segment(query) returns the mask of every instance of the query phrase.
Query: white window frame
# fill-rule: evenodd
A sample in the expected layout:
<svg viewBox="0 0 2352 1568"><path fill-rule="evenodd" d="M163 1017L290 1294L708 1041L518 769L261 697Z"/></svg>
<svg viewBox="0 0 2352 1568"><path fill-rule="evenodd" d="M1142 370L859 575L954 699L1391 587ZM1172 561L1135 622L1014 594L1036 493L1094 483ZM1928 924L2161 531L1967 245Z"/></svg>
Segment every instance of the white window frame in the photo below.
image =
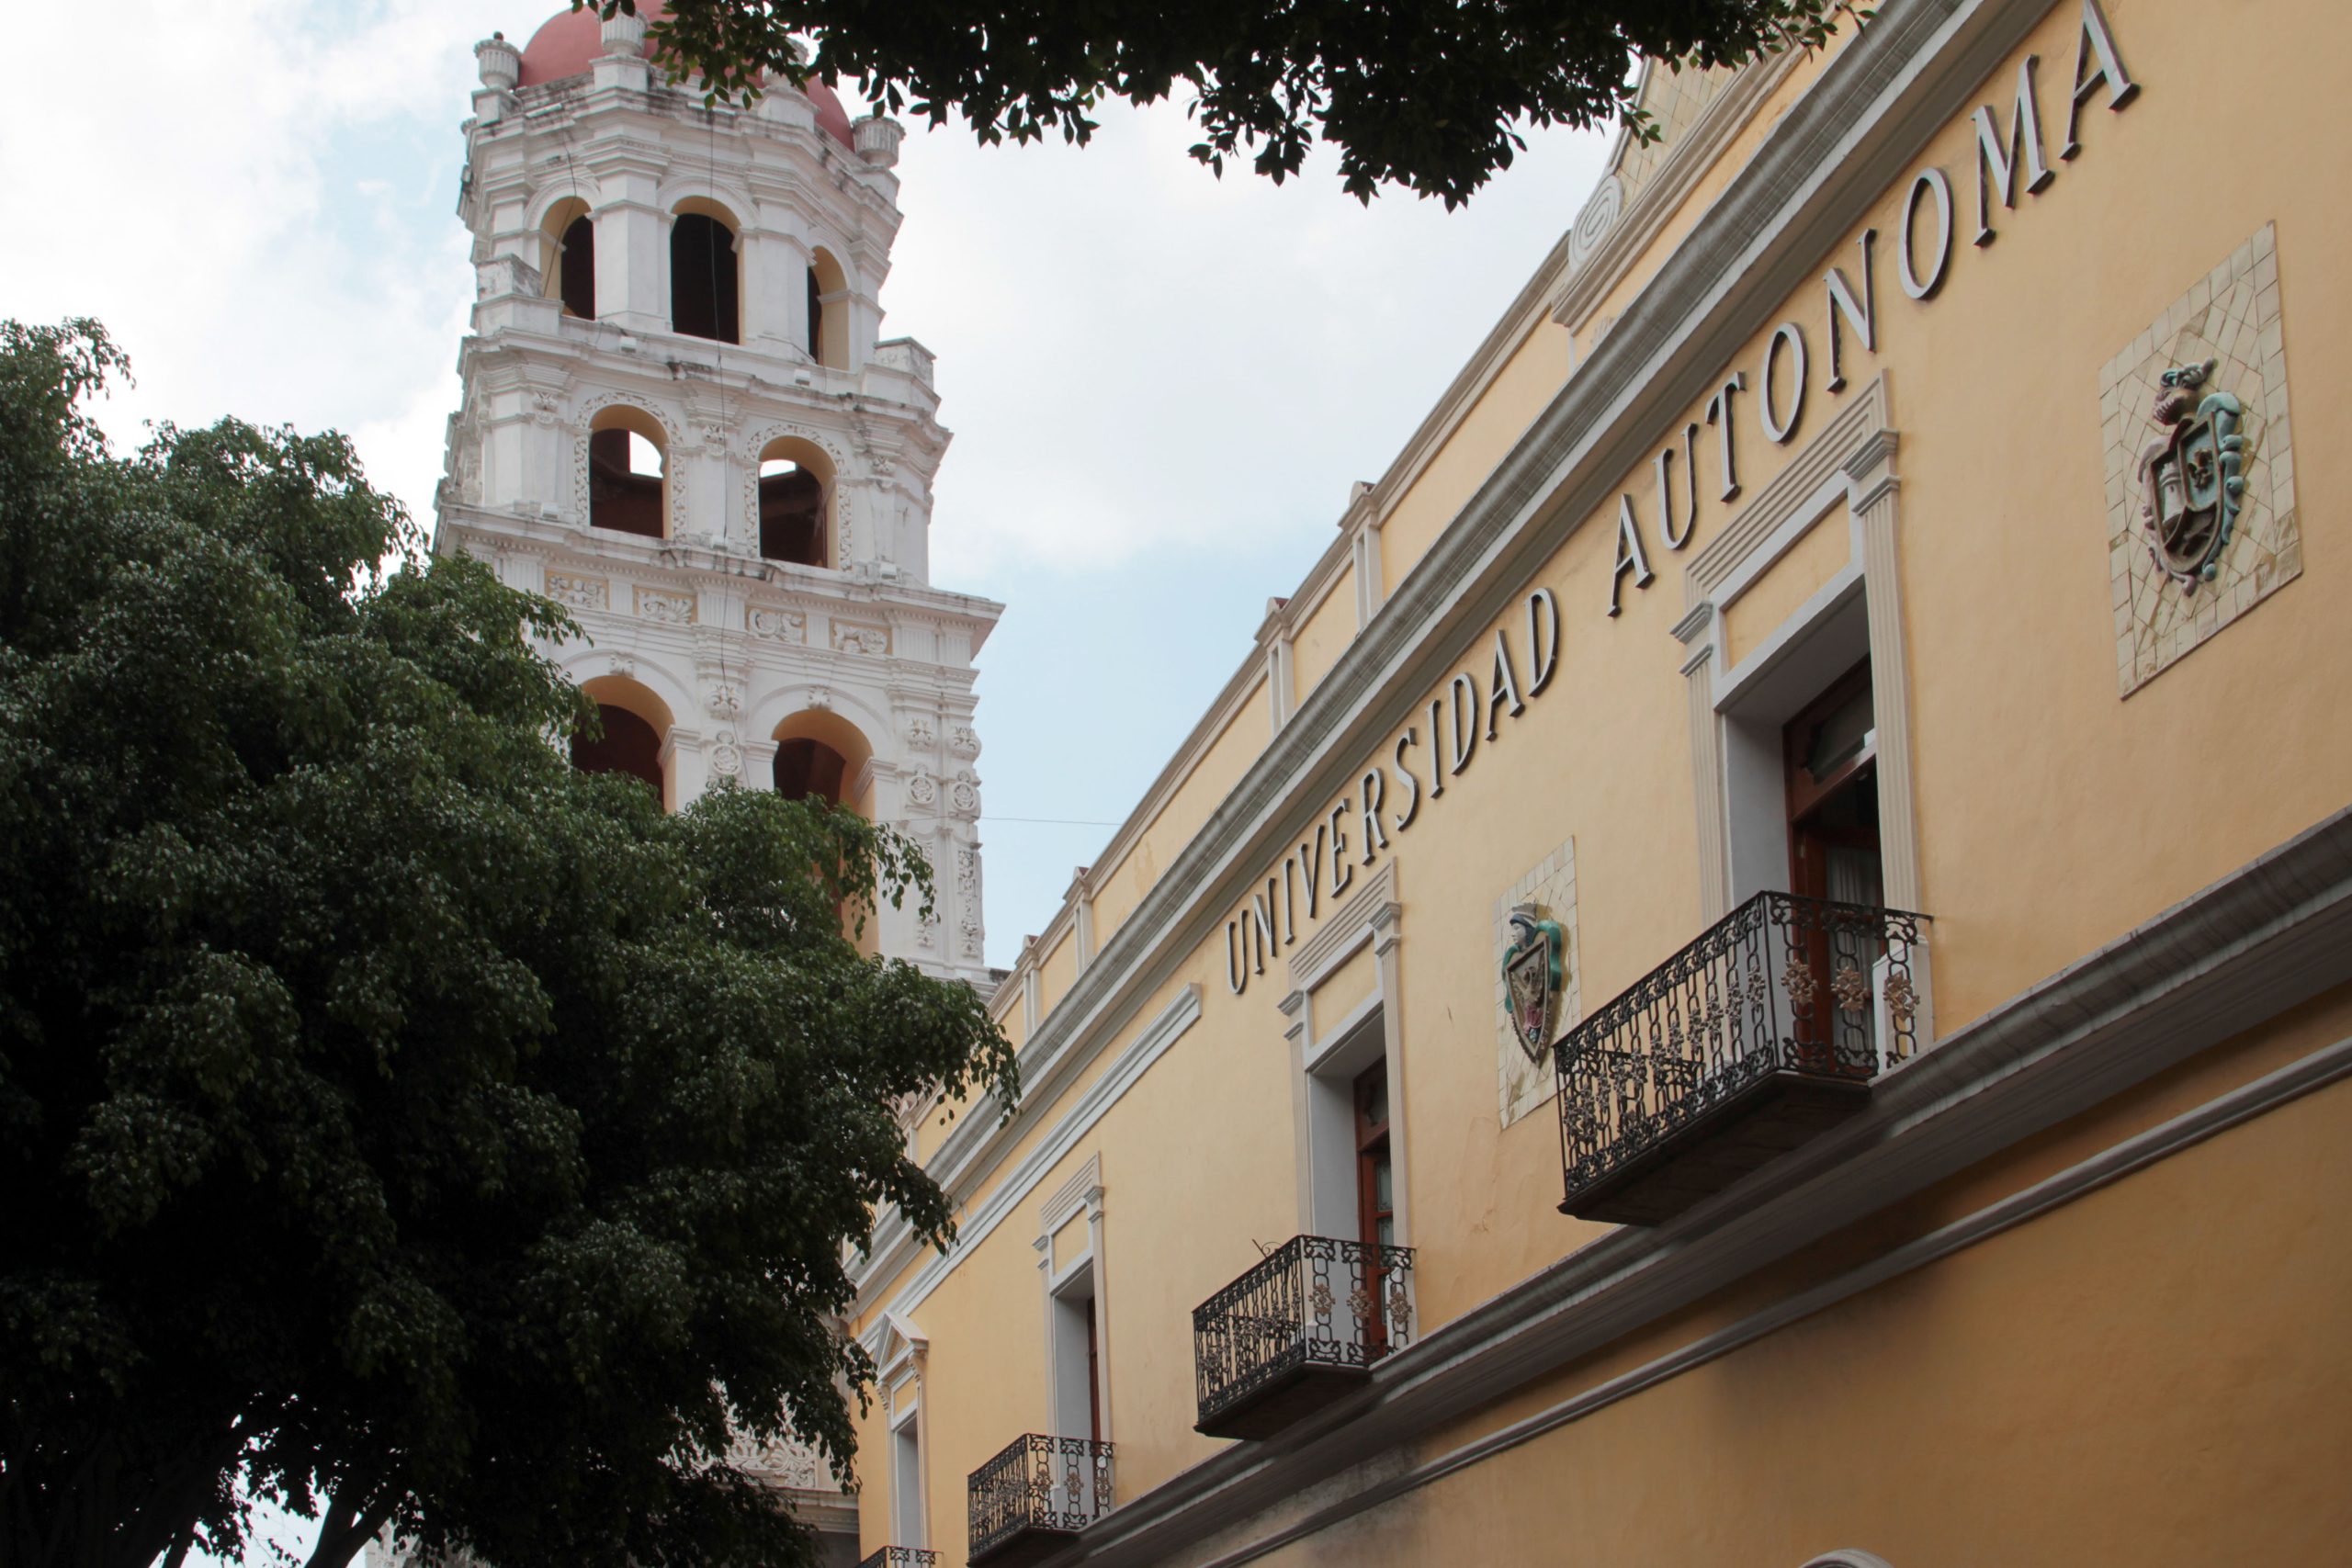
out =
<svg viewBox="0 0 2352 1568"><path fill-rule="evenodd" d="M1083 1366L1082 1319L1073 1319L1073 1302L1086 1299L1093 1325L1096 1354L1095 1406L1102 1441L1113 1440L1113 1414L1108 1278L1104 1263L1104 1195L1099 1153L1091 1156L1042 1204L1036 1247L1043 1292L1043 1317L1049 1429L1057 1436L1088 1438ZM1085 1251L1059 1257L1057 1238L1082 1212L1086 1220ZM1069 1340L1080 1333L1074 1355Z"/></svg>
<svg viewBox="0 0 2352 1568"><path fill-rule="evenodd" d="M910 1321L891 1313L885 1317L883 1352L877 1378L884 1393L884 1410L888 1436L890 1497L888 1545L922 1550L929 1546L928 1424L922 1419L922 1388L928 1353L928 1338Z"/></svg>
<svg viewBox="0 0 2352 1568"><path fill-rule="evenodd" d="M1899 437L1891 418L1887 376L1883 373L1863 388L1693 559L1685 579L1687 611L1674 629L1684 647L1703 913L1712 923L1759 891L1788 888L1781 726L1845 671L1868 658L1871 675L1883 898L1890 908L1932 914L1922 909L1905 639L1903 632L1897 550L1899 479L1893 468ZM1730 659L1725 626L1730 607L1842 502L1848 514L1849 557L1820 588L1736 660ZM1924 933L1912 956L1918 1040L1923 1049L1934 1042L1928 956Z"/></svg>
<svg viewBox="0 0 2352 1568"><path fill-rule="evenodd" d="M1356 1240L1357 1207L1353 1082L1374 1062L1385 1065L1388 1102L1389 1152L1394 1181L1394 1245L1412 1246L1408 1118L1399 990L1402 908L1396 896L1396 861L1385 863L1289 960L1289 990L1282 1001L1291 1060L1299 1232L1345 1240ZM1375 957L1372 994L1332 1017L1315 1006L1314 990L1366 946Z"/></svg>

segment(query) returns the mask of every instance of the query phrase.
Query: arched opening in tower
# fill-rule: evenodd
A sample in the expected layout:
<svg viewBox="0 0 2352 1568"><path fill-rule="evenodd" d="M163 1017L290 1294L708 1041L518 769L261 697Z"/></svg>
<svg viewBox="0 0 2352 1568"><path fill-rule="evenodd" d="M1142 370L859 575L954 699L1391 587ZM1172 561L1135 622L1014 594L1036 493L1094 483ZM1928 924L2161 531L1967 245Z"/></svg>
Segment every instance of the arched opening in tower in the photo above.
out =
<svg viewBox="0 0 2352 1568"><path fill-rule="evenodd" d="M763 558L815 567L825 567L825 488L814 471L789 460L778 458L763 462L759 480L760 551Z"/></svg>
<svg viewBox="0 0 2352 1568"><path fill-rule="evenodd" d="M814 798L831 804L843 804L849 765L842 754L822 741L810 738L786 739L778 743L775 762L775 788L786 799L796 800Z"/></svg>
<svg viewBox="0 0 2352 1568"><path fill-rule="evenodd" d="M735 235L729 225L707 213L688 210L676 216L671 232L672 322L676 333L731 344L740 343L739 283Z"/></svg>
<svg viewBox="0 0 2352 1568"><path fill-rule="evenodd" d="M823 366L834 368L848 368L849 316L847 308L848 278L841 263L822 246L813 251L807 277L808 333L808 348L811 357Z"/></svg>
<svg viewBox="0 0 2352 1568"><path fill-rule="evenodd" d="M568 314L593 321L596 317L595 288L594 229L593 220L584 214L575 218L562 230L560 243L560 297Z"/></svg>
<svg viewBox="0 0 2352 1568"><path fill-rule="evenodd" d="M592 431L590 438L590 525L652 538L662 537L666 455L658 442L637 426L652 423L633 410L611 410L610 423Z"/></svg>
<svg viewBox="0 0 2352 1568"><path fill-rule="evenodd" d="M661 757L662 738L651 722L627 708L601 701L597 705L602 726L602 735L593 738L575 733L571 743L571 763L582 773L624 774L643 782L660 800L664 790Z"/></svg>
<svg viewBox="0 0 2352 1568"><path fill-rule="evenodd" d="M816 567L835 565L831 510L835 502L834 465L822 447L804 437L783 434L766 442L758 455L757 497L761 555L767 559Z"/></svg>

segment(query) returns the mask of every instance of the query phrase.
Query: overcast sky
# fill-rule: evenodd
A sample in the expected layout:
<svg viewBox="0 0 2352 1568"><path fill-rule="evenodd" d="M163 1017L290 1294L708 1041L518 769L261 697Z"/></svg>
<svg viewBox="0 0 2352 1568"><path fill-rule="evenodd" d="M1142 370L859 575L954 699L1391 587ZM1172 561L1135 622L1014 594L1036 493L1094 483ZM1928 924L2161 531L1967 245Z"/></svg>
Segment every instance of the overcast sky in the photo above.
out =
<svg viewBox="0 0 2352 1568"><path fill-rule="evenodd" d="M933 347L953 444L939 481L933 550L935 581L1009 605L980 660L989 953L1001 965L1050 918L1075 866L1090 862L1250 646L1268 596L1288 593L1329 538L1353 479L1376 478L1556 237L1600 175L1606 137L1550 133L1463 212L1391 194L1366 209L1340 194L1328 161L1282 187L1242 172L1218 179L1191 160L1182 105L1111 112L1091 148L984 149L956 126L910 132L899 168L905 220L884 298L888 327ZM428 521L472 284L454 201L476 41L496 28L523 39L554 9L548 0L79 0L8 7L13 81L0 99L0 317L99 316L131 355L138 384L101 412L119 441L136 442L145 420L205 423L222 414L350 432L373 478Z"/></svg>

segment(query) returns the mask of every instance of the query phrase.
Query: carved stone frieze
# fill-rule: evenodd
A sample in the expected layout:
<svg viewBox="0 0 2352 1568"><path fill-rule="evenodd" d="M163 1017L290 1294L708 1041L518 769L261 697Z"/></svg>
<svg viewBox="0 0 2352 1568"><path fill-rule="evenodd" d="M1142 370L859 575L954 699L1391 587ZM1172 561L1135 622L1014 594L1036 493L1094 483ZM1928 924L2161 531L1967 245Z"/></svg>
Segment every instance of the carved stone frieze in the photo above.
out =
<svg viewBox="0 0 2352 1568"><path fill-rule="evenodd" d="M746 608L746 628L752 636L773 641L789 643L805 643L807 639L807 617L805 612L788 607L753 604Z"/></svg>
<svg viewBox="0 0 2352 1568"><path fill-rule="evenodd" d="M696 598L691 592L667 590L639 586L634 590L634 614L640 618L666 625L692 625L696 619Z"/></svg>
<svg viewBox="0 0 2352 1568"><path fill-rule="evenodd" d="M545 575L543 592L547 597L574 609L601 610L608 608L609 584L606 579L550 571Z"/></svg>
<svg viewBox="0 0 2352 1568"><path fill-rule="evenodd" d="M868 656L883 656L889 652L890 641L888 629L884 626L834 621L831 629L831 645L836 650Z"/></svg>

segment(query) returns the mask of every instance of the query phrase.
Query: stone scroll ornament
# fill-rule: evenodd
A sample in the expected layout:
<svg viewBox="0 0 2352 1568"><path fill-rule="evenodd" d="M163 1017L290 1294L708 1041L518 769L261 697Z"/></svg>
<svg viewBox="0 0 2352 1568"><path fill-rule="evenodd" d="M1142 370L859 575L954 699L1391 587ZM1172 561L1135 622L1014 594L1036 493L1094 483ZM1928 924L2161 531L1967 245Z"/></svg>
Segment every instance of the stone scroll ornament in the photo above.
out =
<svg viewBox="0 0 2352 1568"><path fill-rule="evenodd" d="M1537 905L1521 905L1512 909L1509 920L1514 938L1501 959L1508 1007L1514 1035L1532 1061L1541 1062L1549 1044L1557 1001L1564 989L1562 927L1555 921L1544 917Z"/></svg>
<svg viewBox="0 0 2352 1568"><path fill-rule="evenodd" d="M2165 433L2143 448L2137 469L2144 490L2140 516L2155 565L2188 594L2215 577L2239 513L2246 481L2243 473L2247 441L2240 430L2244 411L2239 399L2219 389L2197 395L2211 376L2218 361L2211 360L2165 370L2152 418Z"/></svg>

